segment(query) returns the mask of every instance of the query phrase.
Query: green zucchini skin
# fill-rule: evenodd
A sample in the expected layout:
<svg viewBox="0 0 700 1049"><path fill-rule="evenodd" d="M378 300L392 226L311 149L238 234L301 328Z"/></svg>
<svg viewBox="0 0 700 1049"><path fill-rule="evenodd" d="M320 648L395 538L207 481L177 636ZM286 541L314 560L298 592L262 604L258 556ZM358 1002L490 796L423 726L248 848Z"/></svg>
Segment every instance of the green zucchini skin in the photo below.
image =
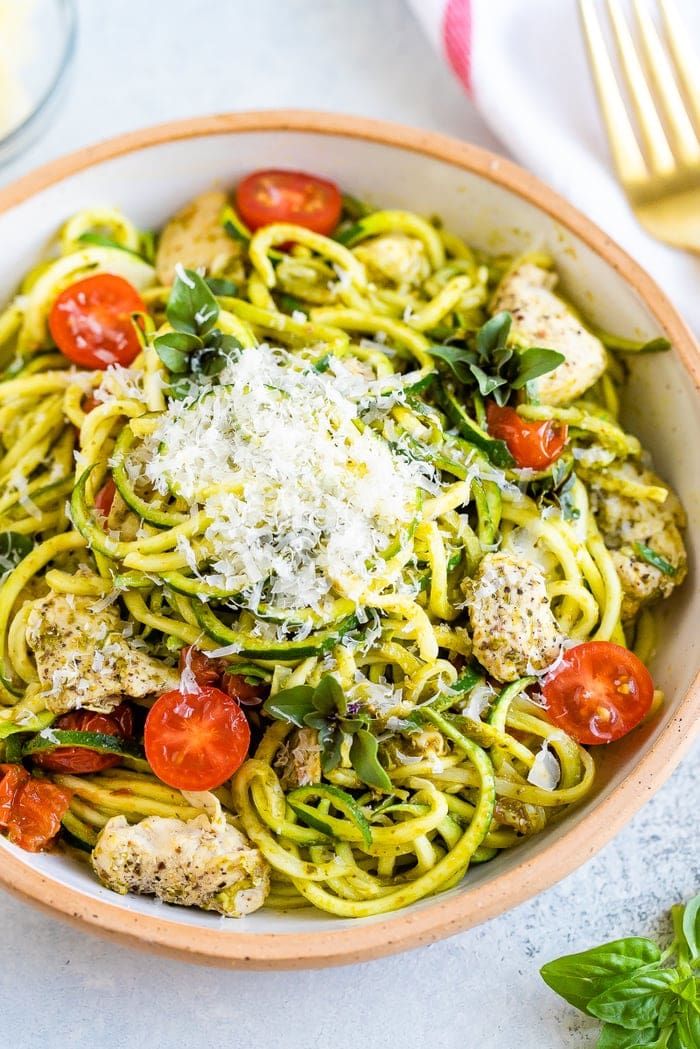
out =
<svg viewBox="0 0 700 1049"><path fill-rule="evenodd" d="M129 426L125 426L115 445L112 458L112 475L116 488L127 506L142 519L158 527L169 528L185 522L188 518L187 514L181 512L161 510L157 509L147 500L141 499L136 493L129 479L125 464L128 453L135 443L136 439Z"/></svg>
<svg viewBox="0 0 700 1049"><path fill-rule="evenodd" d="M193 602L192 607L198 623L209 636L223 645L237 645L237 654L248 658L286 662L300 661L311 656L322 655L340 641L342 637L358 625L357 616L348 616L331 626L311 634L305 639L298 641L275 641L258 638L251 634L232 629L224 624L207 605L201 602Z"/></svg>
<svg viewBox="0 0 700 1049"><path fill-rule="evenodd" d="M122 743L118 737L105 733L60 729L50 729L46 735L38 734L22 747L22 757L30 757L35 754L48 752L65 747L75 747L92 750L106 754L122 755L123 751Z"/></svg>
<svg viewBox="0 0 700 1049"><path fill-rule="evenodd" d="M442 384L437 387L439 404L449 419L467 441L485 452L491 462L502 469L515 466L515 461L508 449L505 442L488 437L484 432L466 412L453 391L447 385Z"/></svg>

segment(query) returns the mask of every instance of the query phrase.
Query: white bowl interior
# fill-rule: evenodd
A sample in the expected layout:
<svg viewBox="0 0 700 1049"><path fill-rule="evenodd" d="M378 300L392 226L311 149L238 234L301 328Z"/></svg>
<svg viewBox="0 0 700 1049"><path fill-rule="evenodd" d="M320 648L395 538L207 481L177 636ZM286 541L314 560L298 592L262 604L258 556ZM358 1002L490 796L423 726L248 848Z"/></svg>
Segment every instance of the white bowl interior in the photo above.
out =
<svg viewBox="0 0 700 1049"><path fill-rule="evenodd" d="M242 174L261 167L283 167L317 172L338 182L344 189L376 206L403 207L429 215L437 214L468 242L495 252L517 252L535 248L553 253L567 293L583 312L609 331L647 339L663 333L646 307L621 276L576 236L518 195L449 163L398 147L347 137L295 131L260 131L217 134L160 144L101 162L61 181L0 216L0 302L10 296L24 272L39 259L61 223L76 210L92 205L116 205L143 227L157 227L191 197L210 186L233 186ZM697 584L693 539L700 531L700 399L680 361L670 353L635 359L626 398L626 420L652 452L657 467L681 495L689 515L690 576L680 594L667 603L653 676L667 695L666 706L653 725L632 735L604 755L594 791L586 803L533 840L470 872L467 881L450 894L468 893L471 886L515 868L574 827L630 774L641 756L649 751L698 670L698 642L695 624L700 620L700 591ZM308 911L284 913L259 911L239 923L185 908L166 907L168 919L186 926L205 927L233 936L236 932L294 934L314 929L329 931L355 924ZM120 898L100 887L89 871L63 855L27 855L0 839L0 850L7 850L50 879L88 895L142 914L164 917L163 905L148 898ZM431 905L426 900L412 910Z"/></svg>

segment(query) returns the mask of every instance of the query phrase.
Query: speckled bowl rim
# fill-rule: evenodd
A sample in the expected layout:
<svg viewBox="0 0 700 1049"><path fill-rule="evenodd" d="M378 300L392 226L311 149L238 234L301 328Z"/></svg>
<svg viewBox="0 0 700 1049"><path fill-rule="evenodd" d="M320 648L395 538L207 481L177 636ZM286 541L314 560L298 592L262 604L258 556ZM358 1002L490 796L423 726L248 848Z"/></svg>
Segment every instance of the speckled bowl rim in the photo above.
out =
<svg viewBox="0 0 700 1049"><path fill-rule="evenodd" d="M57 917L71 921L112 940L186 960L236 969L284 969L349 964L428 944L499 915L556 883L590 858L618 832L666 780L690 746L700 726L700 671L661 734L626 778L577 825L515 868L457 895L446 896L414 910L401 911L380 920L305 933L252 933L194 927L167 920L162 907L152 916L129 909L127 900L101 901L51 879L9 852L2 853L0 884L16 896ZM374 120L313 111L279 110L216 115L164 124L116 137L53 161L0 190L0 215L54 184L103 161L159 144L220 134L287 131L345 137L395 147L449 163L505 188L541 210L583 241L633 288L670 340L696 389L700 392L700 357L696 343L671 303L647 273L590 220L538 179L508 160L473 145L430 132Z"/></svg>

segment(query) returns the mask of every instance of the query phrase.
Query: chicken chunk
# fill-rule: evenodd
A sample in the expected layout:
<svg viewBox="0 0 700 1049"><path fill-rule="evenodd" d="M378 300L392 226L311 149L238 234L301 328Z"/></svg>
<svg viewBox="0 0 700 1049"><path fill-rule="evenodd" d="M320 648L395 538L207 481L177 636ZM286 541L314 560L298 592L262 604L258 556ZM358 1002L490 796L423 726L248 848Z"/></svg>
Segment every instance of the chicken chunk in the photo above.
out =
<svg viewBox="0 0 700 1049"><path fill-rule="evenodd" d="M220 221L221 213L227 202L226 195L220 191L213 190L202 194L186 205L163 229L156 254L156 274L160 283L168 285L174 281L176 264L180 263L183 267L193 269L203 267L209 272L221 270L238 252L237 244L226 233Z"/></svg>
<svg viewBox="0 0 700 1049"><path fill-rule="evenodd" d="M204 813L189 821L155 816L148 817L132 827L123 815L111 818L100 833L91 858L92 865L99 879L105 886L122 895L131 892L156 896L167 903L198 907L232 917L239 917L261 907L269 891L269 868L262 855L243 834L226 823L224 817L214 818Z"/></svg>
<svg viewBox="0 0 700 1049"><path fill-rule="evenodd" d="M543 670L558 657L563 639L551 610L543 573L536 564L501 553L489 553L484 556L473 579L466 579L462 584L473 634L473 652L475 657L492 677L501 682L509 682L532 672Z"/></svg>
<svg viewBox="0 0 700 1049"><path fill-rule="evenodd" d="M609 549L623 587L622 621L633 619L642 607L658 599L668 597L683 580L687 572L687 557L681 532L686 524L685 513L677 496L670 490L664 501L644 496L644 489L657 493L667 487L658 476L634 460L627 460L610 468L598 476L592 472L588 481L591 497L591 506L606 544ZM643 556L642 548L646 548L664 561L669 568L665 571L651 563ZM616 478L621 490L615 491L603 486Z"/></svg>
<svg viewBox="0 0 700 1049"><path fill-rule="evenodd" d="M294 731L286 745L281 751L276 766L281 769L280 781L283 789L290 790L295 788L320 782L322 775L320 756L321 749L319 743L317 730L311 728L301 728Z"/></svg>
<svg viewBox="0 0 700 1049"><path fill-rule="evenodd" d="M565 360L554 370L536 380L537 394L542 404L561 405L577 399L602 376L606 366L606 351L599 339L588 332L568 305L552 291L557 276L546 270L531 263L525 263L504 277L494 294L490 307L492 314L507 309L513 316L512 336L527 346L540 346L554 349L565 355Z"/></svg>
<svg viewBox="0 0 700 1049"><path fill-rule="evenodd" d="M46 690L45 699L48 709L58 714L78 708L107 712L117 707L124 697L139 698L178 687L179 677L177 672L134 646L123 634L128 625L122 621L114 605L95 612L96 598L51 592L46 596L33 602L27 621L26 637L28 645L34 652L40 684Z"/></svg>
<svg viewBox="0 0 700 1049"><path fill-rule="evenodd" d="M423 243L418 239L402 233L392 233L366 240L355 249L355 253L366 266L371 277L384 281L390 281L400 285L417 285L427 278L430 272L430 266Z"/></svg>

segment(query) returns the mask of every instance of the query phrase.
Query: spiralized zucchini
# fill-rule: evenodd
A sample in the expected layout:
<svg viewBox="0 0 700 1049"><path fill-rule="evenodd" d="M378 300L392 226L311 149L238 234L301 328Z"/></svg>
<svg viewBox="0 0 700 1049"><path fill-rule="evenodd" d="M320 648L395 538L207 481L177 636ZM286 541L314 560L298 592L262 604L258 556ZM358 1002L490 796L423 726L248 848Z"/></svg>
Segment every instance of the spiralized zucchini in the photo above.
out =
<svg viewBox="0 0 700 1049"><path fill-rule="evenodd" d="M343 692L345 708L326 711L325 735L335 733L335 764L322 754L325 771L311 782L295 764L320 770L318 721L303 738L293 720L250 713L258 739L254 754L217 794L229 819L261 850L273 872L268 907L309 905L346 918L388 912L457 884L469 869L537 833L591 791L595 766L589 752L551 724L537 699L536 674L495 683L474 660L463 586L489 551L536 552L558 628L567 639L638 643L643 659L653 652L653 619L648 612L621 625L621 580L591 511L586 470L567 459L567 470L524 471L490 457L483 396L476 392L457 405L469 428L456 425L448 400L457 395L431 347L475 332L486 322L492 290L517 260L488 257L428 220L405 211L378 211L343 225L334 240L286 223L263 228L246 240L241 232L226 267L213 273L223 371L170 371L159 356L157 339L173 330L165 315L172 288L157 285L147 238L116 210L79 212L62 229L55 258L36 266L0 319L0 532L10 536L0 597L0 734L8 761L14 737L24 740L53 720L26 636L30 601L51 592L93 598L97 609L116 604L140 646L172 666L183 644L221 653L230 665L267 683L271 695L308 685L307 696L331 676ZM218 574L208 498L186 499L174 481L167 490L148 482L143 471L165 416L215 395L243 352L260 352L261 344L282 348L276 359L321 377L340 365L370 390L358 421L400 461L421 464L432 486L417 493L409 524L388 536L382 562L355 588L340 572L322 600L306 607L275 607L268 578L253 597ZM128 369L78 370L55 349L46 320L58 292L95 271L116 273L140 288L149 311L139 328L143 351ZM67 840L89 849L111 815L192 817L199 811L154 777L143 757L131 752L118 768L89 775L50 775L74 794L64 825ZM622 366L612 358L607 371L581 402L559 409L524 398L522 417L568 424L570 451L597 449L606 466L641 454L639 443L616 420ZM110 477L119 492L106 529L94 503ZM619 496L622 483L609 469L604 483ZM539 771L543 762L558 772L545 786ZM31 543L26 556L15 557L19 535ZM359 738L375 759L363 764Z"/></svg>

